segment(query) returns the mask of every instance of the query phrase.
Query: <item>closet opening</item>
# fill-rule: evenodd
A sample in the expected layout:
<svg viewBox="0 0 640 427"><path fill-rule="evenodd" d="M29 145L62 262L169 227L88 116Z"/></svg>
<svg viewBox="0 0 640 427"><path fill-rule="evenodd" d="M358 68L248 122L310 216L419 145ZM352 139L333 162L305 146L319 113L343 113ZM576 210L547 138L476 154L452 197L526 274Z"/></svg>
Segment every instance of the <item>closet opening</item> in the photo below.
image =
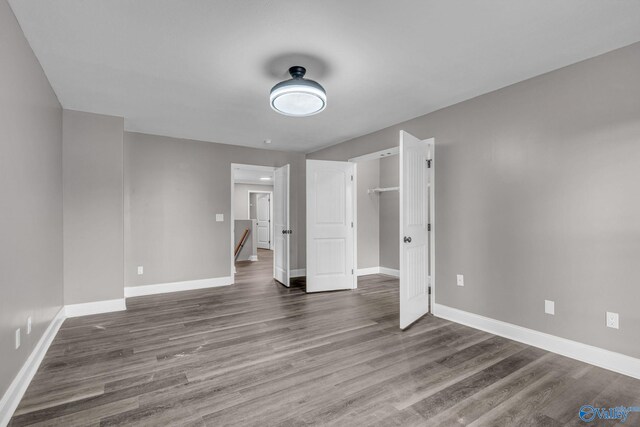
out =
<svg viewBox="0 0 640 427"><path fill-rule="evenodd" d="M400 210L399 201L399 150L397 146L348 160L357 164L356 199L356 219L354 227L356 236L356 259L358 284L366 285L372 279L365 276L376 274L381 274L398 279L400 274L399 255L399 214ZM398 280L390 281L393 286L398 286Z"/></svg>
<svg viewBox="0 0 640 427"><path fill-rule="evenodd" d="M422 140L404 131L399 132L399 146L350 159L355 165L353 198L354 236L354 260L356 275L356 287L375 286L381 282L390 286L374 290L378 292L392 292L399 299L400 328L405 329L425 314L432 312L435 298L435 249L434 226L435 201L434 192L434 138Z"/></svg>

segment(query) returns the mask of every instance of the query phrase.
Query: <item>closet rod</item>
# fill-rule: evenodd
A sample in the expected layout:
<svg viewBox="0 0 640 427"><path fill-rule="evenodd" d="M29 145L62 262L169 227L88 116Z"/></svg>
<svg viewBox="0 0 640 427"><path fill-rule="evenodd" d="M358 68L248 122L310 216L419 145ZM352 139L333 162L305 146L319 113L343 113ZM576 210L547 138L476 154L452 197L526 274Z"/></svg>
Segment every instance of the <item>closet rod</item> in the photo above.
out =
<svg viewBox="0 0 640 427"><path fill-rule="evenodd" d="M367 194L384 192L393 191L399 191L399 187L387 187L383 188L379 188L369 189Z"/></svg>

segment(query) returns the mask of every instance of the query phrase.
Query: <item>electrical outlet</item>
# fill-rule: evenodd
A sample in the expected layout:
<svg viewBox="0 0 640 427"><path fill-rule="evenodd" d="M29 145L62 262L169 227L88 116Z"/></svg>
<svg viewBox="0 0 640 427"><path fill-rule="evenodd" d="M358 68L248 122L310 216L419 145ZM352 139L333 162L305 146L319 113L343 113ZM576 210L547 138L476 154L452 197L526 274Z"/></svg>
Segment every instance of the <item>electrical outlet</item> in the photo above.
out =
<svg viewBox="0 0 640 427"><path fill-rule="evenodd" d="M223 222L224 220L224 215L222 214L216 214L216 221L219 222Z"/></svg>
<svg viewBox="0 0 640 427"><path fill-rule="evenodd" d="M32 330L32 319L30 315L27 320L27 334L30 334Z"/></svg>
<svg viewBox="0 0 640 427"><path fill-rule="evenodd" d="M21 331L19 327L15 332L15 349L17 349L20 347L21 343Z"/></svg>
<svg viewBox="0 0 640 427"><path fill-rule="evenodd" d="M606 312L606 326L610 328L619 329L619 314L617 313L610 312Z"/></svg>
<svg viewBox="0 0 640 427"><path fill-rule="evenodd" d="M464 279L463 275L459 274L457 276L457 286L464 286Z"/></svg>
<svg viewBox="0 0 640 427"><path fill-rule="evenodd" d="M555 305L554 301L546 300L545 301L545 312L546 314L555 315Z"/></svg>
<svg viewBox="0 0 640 427"><path fill-rule="evenodd" d="M144 272L143 266L138 266L137 269L137 274L139 275L143 275L143 270Z"/></svg>

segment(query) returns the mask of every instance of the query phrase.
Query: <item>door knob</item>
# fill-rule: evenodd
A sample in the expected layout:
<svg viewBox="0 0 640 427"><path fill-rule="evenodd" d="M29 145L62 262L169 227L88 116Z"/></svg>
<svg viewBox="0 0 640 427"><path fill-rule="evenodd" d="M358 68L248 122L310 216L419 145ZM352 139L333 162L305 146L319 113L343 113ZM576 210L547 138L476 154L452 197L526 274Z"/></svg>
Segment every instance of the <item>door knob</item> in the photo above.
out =
<svg viewBox="0 0 640 427"><path fill-rule="evenodd" d="M409 237L405 236L403 240L404 240L405 243L410 243L412 239L410 238L412 237Z"/></svg>

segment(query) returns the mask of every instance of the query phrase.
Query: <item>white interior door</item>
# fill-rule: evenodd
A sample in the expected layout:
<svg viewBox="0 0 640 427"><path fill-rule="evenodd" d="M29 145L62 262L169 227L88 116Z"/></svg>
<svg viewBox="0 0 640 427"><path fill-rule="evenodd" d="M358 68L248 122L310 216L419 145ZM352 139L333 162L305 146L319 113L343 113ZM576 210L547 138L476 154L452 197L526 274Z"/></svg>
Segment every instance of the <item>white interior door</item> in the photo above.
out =
<svg viewBox="0 0 640 427"><path fill-rule="evenodd" d="M269 194L257 194L256 201L257 237L257 248L270 249L270 242L271 238L270 233L270 204L271 202Z"/></svg>
<svg viewBox="0 0 640 427"><path fill-rule="evenodd" d="M306 284L307 292L314 292L347 289L352 289L356 286L353 225L354 217L353 196L354 188L354 163L329 161L307 160L306 165L307 229L307 245Z"/></svg>
<svg viewBox="0 0 640 427"><path fill-rule="evenodd" d="M289 165L274 170L273 213L273 238L275 242L274 249L274 278L279 282L288 287L290 286L290 237L291 233L289 215L289 182L290 170Z"/></svg>
<svg viewBox="0 0 640 427"><path fill-rule="evenodd" d="M401 130L400 135L400 290L400 327L404 329L428 312L429 307L428 294L430 281L429 266L430 257L429 232L429 185L430 149L433 145L433 139L421 140Z"/></svg>

